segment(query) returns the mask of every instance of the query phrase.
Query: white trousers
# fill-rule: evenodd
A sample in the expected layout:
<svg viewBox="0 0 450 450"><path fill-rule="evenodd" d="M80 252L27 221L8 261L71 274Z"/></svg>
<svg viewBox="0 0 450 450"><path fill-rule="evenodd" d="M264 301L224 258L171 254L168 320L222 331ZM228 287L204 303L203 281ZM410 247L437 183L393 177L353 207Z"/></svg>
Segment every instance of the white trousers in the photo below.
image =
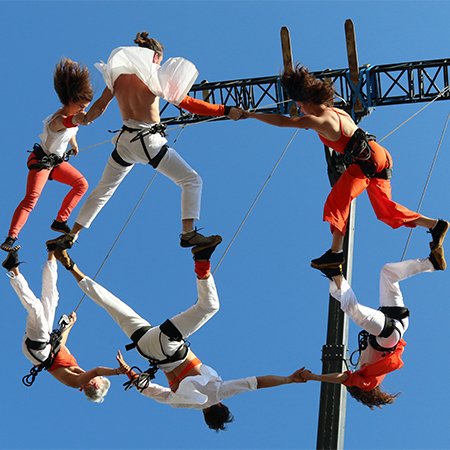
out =
<svg viewBox="0 0 450 450"><path fill-rule="evenodd" d="M183 338L187 338L205 324L220 308L219 299L212 274L207 280L197 280L198 301L187 310L169 319L181 333ZM148 321L139 316L134 310L103 287L88 277L86 277L78 283L81 289L96 303L105 309L121 328L124 333L129 337L141 327L151 325ZM148 331L139 341L139 346L143 353L154 358L161 360L174 353L180 346L179 342L169 340L165 335L160 333L158 325ZM170 365L164 365L163 370L170 371L183 361L179 361ZM161 346L165 349L163 354Z"/></svg>
<svg viewBox="0 0 450 450"><path fill-rule="evenodd" d="M387 264L382 268L380 276L380 306L404 306L403 296L398 282L420 273L427 272L432 272L435 270L429 259L424 259L416 259L395 263L391 263ZM342 279L341 289L338 289L334 281L330 281L330 294L341 303L341 309L359 326L373 335L378 336L383 330L385 323L385 317L382 312L363 305L359 304L353 291L346 280ZM396 321L396 326L400 329L401 335L396 331L386 338L376 338L380 345L387 348L395 346L401 338L408 327L410 319L406 318L402 322Z"/></svg>
<svg viewBox="0 0 450 450"><path fill-rule="evenodd" d="M137 134L124 132L117 143L117 151L124 161L133 164L125 167L114 161L110 155L101 179L96 187L91 193L81 208L76 221L85 228L89 228L92 222L103 207L108 201L122 181L136 163L148 164L148 160L144 152L140 138L131 144L130 139ZM170 179L182 189L181 206L181 220L189 219L200 220L200 215L202 184L202 178L184 160L174 149L169 148L156 170ZM152 142L160 135L147 135L144 139L151 159L156 155L161 147L161 142Z"/></svg>
<svg viewBox="0 0 450 450"><path fill-rule="evenodd" d="M41 300L38 299L31 290L26 280L22 274L11 278L10 282L21 302L28 314L26 325L26 333L22 347L25 356L34 364L39 364L39 360L43 361L48 357L50 350L50 344L44 350L32 350L38 359L33 358L25 344L26 337L33 341L44 342L48 342L51 331L52 333L56 308L58 304L59 296L57 288L57 261L47 261L43 270Z"/></svg>

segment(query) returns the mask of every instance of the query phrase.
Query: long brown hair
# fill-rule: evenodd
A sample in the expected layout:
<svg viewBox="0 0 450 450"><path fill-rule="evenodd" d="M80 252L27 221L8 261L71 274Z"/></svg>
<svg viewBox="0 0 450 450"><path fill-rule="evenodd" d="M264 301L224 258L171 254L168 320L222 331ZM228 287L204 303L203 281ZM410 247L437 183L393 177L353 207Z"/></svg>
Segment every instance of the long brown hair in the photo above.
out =
<svg viewBox="0 0 450 450"><path fill-rule="evenodd" d="M93 91L91 83L89 70L83 65L66 58L62 58L60 62L56 64L54 75L54 88L62 104L67 106L71 100L73 102L85 101L90 102L93 98Z"/></svg>
<svg viewBox="0 0 450 450"><path fill-rule="evenodd" d="M359 402L368 407L372 410L376 407L381 409L384 405L392 404L398 396L402 394L401 392L394 394L390 394L381 390L379 386L369 391L365 391L360 388L356 386L348 386L347 389L350 395Z"/></svg>
<svg viewBox="0 0 450 450"><path fill-rule="evenodd" d="M324 104L328 106L332 106L335 93L335 90L332 84L325 81L318 80L310 74L307 68L299 64L297 64L294 70L289 69L284 71L281 77L281 83L291 99L294 101L298 101L304 103Z"/></svg>
<svg viewBox="0 0 450 450"><path fill-rule="evenodd" d="M162 55L164 48L164 46L155 39L151 38L147 37L149 36L148 32L144 31L143 32L137 33L136 40L135 38L134 43L138 44L139 47L142 47L150 49L160 56Z"/></svg>

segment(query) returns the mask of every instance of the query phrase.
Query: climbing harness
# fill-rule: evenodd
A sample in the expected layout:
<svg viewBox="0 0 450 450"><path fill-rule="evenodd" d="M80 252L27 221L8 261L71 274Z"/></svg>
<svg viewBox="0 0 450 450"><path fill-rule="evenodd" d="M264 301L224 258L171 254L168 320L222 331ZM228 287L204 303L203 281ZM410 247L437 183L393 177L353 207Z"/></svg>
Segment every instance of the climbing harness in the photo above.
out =
<svg viewBox="0 0 450 450"><path fill-rule="evenodd" d="M140 140L142 147L150 165L155 169L157 168L160 162L167 152L169 147L167 145L163 145L155 157L151 158L148 152L147 147L143 139L146 136L150 134L159 134L163 137L168 136L165 132L166 128L165 124L160 123L152 125L150 128L131 128L125 125L119 130L109 132L116 133L120 131L119 135L116 140L116 146L111 156L118 164L125 167L133 165L132 163L128 163L121 158L117 151L117 143L124 132L133 133L138 133L130 141L130 143Z"/></svg>
<svg viewBox="0 0 450 450"><path fill-rule="evenodd" d="M401 339L401 332L395 324L395 319L401 322L403 327L403 319L404 319L410 316L410 310L406 307L392 306L384 306L377 309L385 315L385 324L382 331L377 337L389 337L394 331L398 332ZM350 357L350 362L354 367L358 366L361 352L367 348L369 344L377 351L383 352L383 358L387 354L395 351L398 345L398 342L395 346L388 348L383 347L377 342L376 337L365 330L361 330L358 335L358 349L353 352ZM355 364L353 361L353 356L358 353L358 360Z"/></svg>
<svg viewBox="0 0 450 450"><path fill-rule="evenodd" d="M344 162L347 167L355 163L355 164L359 165L362 171L367 178L377 178L388 179L392 178L392 168L386 168L379 172L377 172L377 168L372 159L372 155L374 152L370 145L370 141L376 141L376 136L370 134L358 127L344 149Z"/></svg>
<svg viewBox="0 0 450 450"><path fill-rule="evenodd" d="M22 378L23 384L28 387L32 386L38 374L43 370L49 370L61 348L62 333L65 331L70 322L67 315L63 315L58 322L59 328L54 329L50 335L48 342L31 341L27 336L25 343L29 352L36 360L41 362L41 364L34 366L30 369L30 373ZM32 350L44 350L49 343L51 347L49 355L46 359L42 361L33 354Z"/></svg>
<svg viewBox="0 0 450 450"><path fill-rule="evenodd" d="M133 342L125 346L127 351L136 348L140 355L149 361L150 367L144 372L140 371L140 375L132 380L124 384L126 391L134 384L139 391L141 391L147 387L149 382L155 378L155 374L159 369L158 365L161 365L184 360L187 356L189 350L190 342L184 339L183 338L181 333L171 321L168 318L160 327L159 341L162 353L167 357L163 360L158 360L144 353L140 348L138 344L139 340L153 327L149 325L140 328L133 333L130 338ZM180 347L171 355L167 355L164 350L163 344L161 338L163 334L168 337L170 341L175 341L180 342Z"/></svg>
<svg viewBox="0 0 450 450"><path fill-rule="evenodd" d="M58 166L64 162L69 160L74 153L74 148L67 149L64 154L60 157L54 154L47 155L39 144L35 143L33 147L33 152L35 156L29 160L28 165L28 169L31 170L37 169L39 171L44 170L51 170ZM34 160L38 161L31 164L29 163ZM51 176L49 178L51 181Z"/></svg>

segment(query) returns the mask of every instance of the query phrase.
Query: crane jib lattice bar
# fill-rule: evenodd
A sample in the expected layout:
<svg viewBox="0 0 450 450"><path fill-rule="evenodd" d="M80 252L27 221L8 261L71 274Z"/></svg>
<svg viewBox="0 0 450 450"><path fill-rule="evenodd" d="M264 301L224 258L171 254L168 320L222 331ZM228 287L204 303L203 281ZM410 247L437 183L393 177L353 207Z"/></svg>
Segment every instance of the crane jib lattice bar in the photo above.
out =
<svg viewBox="0 0 450 450"><path fill-rule="evenodd" d="M351 82L348 69L326 70L319 72L310 72L319 79L328 79L333 82L337 93L336 106L351 111L355 101L359 98L363 107L363 111L355 114L362 116L367 115L372 107L410 103L427 102L437 98L440 92L449 86L449 71L450 59L433 60L379 65L363 65L360 69L358 87ZM238 106L244 109L256 109L260 112L288 114L289 108L288 98L282 87L278 76L263 77L217 82L204 82L194 85L188 94L195 98L201 98L213 104L225 104ZM189 114L167 102L162 108L161 112L164 122L170 121L171 124L184 124L205 121L209 118ZM446 91L437 100L450 100L450 92Z"/></svg>

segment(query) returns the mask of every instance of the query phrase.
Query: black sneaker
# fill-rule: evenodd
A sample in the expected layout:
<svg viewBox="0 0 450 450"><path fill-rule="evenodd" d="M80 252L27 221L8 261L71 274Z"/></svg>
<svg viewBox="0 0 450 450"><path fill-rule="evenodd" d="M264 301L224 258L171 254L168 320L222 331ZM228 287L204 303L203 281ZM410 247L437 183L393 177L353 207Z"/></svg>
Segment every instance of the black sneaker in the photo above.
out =
<svg viewBox="0 0 450 450"><path fill-rule="evenodd" d="M199 246L203 247L212 245L215 241L216 236L214 235L206 237L199 233L198 232L197 227L193 231L180 235L180 243L181 247L185 248L190 247Z"/></svg>
<svg viewBox="0 0 450 450"><path fill-rule="evenodd" d="M21 247L19 246L15 246L14 248L14 243L18 239L12 236L8 236L5 240L1 245L0 248L5 251L9 252L15 250L17 250Z"/></svg>
<svg viewBox="0 0 450 450"><path fill-rule="evenodd" d="M66 249L61 247L62 246L58 246L55 251L54 254L55 258L68 270L72 270L75 265L74 261L72 260L68 254Z"/></svg>
<svg viewBox="0 0 450 450"><path fill-rule="evenodd" d="M444 256L444 250L442 246L432 247L432 243L430 243L431 252L429 256L429 258L432 263L435 270L445 270L447 266Z"/></svg>
<svg viewBox="0 0 450 450"><path fill-rule="evenodd" d="M55 220L54 221L50 227L53 231L65 233L63 234L69 234L71 230L71 228L67 225L67 221L63 222L59 222Z"/></svg>
<svg viewBox="0 0 450 450"><path fill-rule="evenodd" d="M324 267L320 268L314 267L321 271L323 275L331 280L333 280L333 277L336 276L343 275L342 268L341 264L340 266L336 267Z"/></svg>
<svg viewBox="0 0 450 450"><path fill-rule="evenodd" d="M320 257L311 261L311 267L319 269L324 268L335 268L340 266L344 264L345 260L343 252L335 253L330 249L324 254Z"/></svg>
<svg viewBox="0 0 450 450"><path fill-rule="evenodd" d="M429 233L431 233L433 241L429 244L431 248L435 247L442 246L444 239L449 227L449 222L445 221L446 220L439 219L437 223L434 228L429 230Z"/></svg>
<svg viewBox="0 0 450 450"><path fill-rule="evenodd" d="M21 264L18 260L18 251L20 247L20 245L16 246L14 249L9 252L7 257L3 263L2 264L3 267L9 271L13 269L12 268L16 267L20 264Z"/></svg>
<svg viewBox="0 0 450 450"><path fill-rule="evenodd" d="M65 238L66 236L67 235L62 235L57 238L46 241L47 252L48 251L55 251L58 246L60 246L62 238Z"/></svg>
<svg viewBox="0 0 450 450"><path fill-rule="evenodd" d="M191 249L191 251L193 254L193 258L195 261L204 260L210 260L210 258L215 249L222 241L222 237L220 235L216 235L212 237L216 238L215 239L213 243L209 245L205 246L197 246Z"/></svg>

